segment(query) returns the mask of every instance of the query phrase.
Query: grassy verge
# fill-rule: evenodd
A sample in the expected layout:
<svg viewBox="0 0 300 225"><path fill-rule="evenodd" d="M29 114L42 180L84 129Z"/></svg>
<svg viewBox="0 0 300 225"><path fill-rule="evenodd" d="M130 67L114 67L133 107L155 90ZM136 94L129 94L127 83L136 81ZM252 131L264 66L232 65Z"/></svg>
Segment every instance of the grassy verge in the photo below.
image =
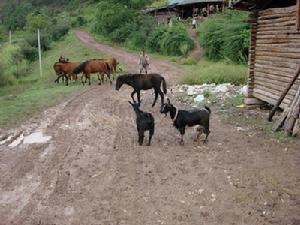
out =
<svg viewBox="0 0 300 225"><path fill-rule="evenodd" d="M221 83L242 84L246 83L247 79L247 65L241 65L227 64L223 62L214 62L203 59L195 65L186 65L182 67L185 69L185 74L180 81L182 83L191 85L207 83L214 83L219 84Z"/></svg>
<svg viewBox="0 0 300 225"><path fill-rule="evenodd" d="M0 90L0 127L6 127L16 125L23 121L44 108L57 103L72 93L84 89L80 83L81 82L72 83L67 88L62 84L53 84L56 76L53 70L53 65L61 54L65 55L72 61L83 61L90 58L97 58L104 57L99 52L91 49L80 43L72 33L69 33L62 41L58 42L52 46L52 50L47 51L43 56L43 77L40 77L39 72L38 62L32 64L30 74L24 74L24 78L20 79L19 85L3 87Z"/></svg>

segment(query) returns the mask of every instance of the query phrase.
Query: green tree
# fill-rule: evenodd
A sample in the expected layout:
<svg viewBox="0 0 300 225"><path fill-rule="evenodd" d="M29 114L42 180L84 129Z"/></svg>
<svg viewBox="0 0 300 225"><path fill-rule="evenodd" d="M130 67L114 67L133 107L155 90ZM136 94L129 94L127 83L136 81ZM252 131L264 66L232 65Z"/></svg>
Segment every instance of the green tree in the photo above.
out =
<svg viewBox="0 0 300 225"><path fill-rule="evenodd" d="M51 20L45 15L38 12L34 12L27 15L26 20L26 28L30 31L35 31L38 29L42 29L46 30L50 27L51 23Z"/></svg>
<svg viewBox="0 0 300 225"><path fill-rule="evenodd" d="M32 4L27 2L20 2L16 0L12 0L10 1L6 1L0 13L2 14L2 22L4 27L8 30L13 30L22 29L25 27L27 14L32 10Z"/></svg>

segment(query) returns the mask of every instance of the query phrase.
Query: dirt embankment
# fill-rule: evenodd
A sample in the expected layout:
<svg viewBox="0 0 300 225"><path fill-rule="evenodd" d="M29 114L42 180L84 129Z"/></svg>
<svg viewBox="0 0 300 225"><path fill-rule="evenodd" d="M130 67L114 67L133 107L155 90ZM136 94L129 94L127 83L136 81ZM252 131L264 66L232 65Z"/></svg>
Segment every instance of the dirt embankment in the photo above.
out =
<svg viewBox="0 0 300 225"><path fill-rule="evenodd" d="M237 130L235 126L222 123L218 115L212 113L211 124L211 136L207 145L192 142L195 135L192 128L187 131L185 147L178 145L179 133L172 127L170 119L159 113L159 106L151 108L153 98L152 91L145 92L141 95L143 100L142 109L153 113L156 121L156 128L152 147L138 146L134 114L128 102L131 89L124 86L118 93L108 84L100 86L92 86L63 103L44 112L39 119L23 126L31 132L39 130L52 139L46 143L32 144L21 144L16 147L0 146L0 225L15 224L36 225L40 224L73 225L112 225L164 224L169 225L220 225L239 224L259 225L263 224L296 225L300 224L300 152L297 143L286 145L261 137L254 132ZM115 57L124 62L129 71L137 71L138 55L98 43L86 33L78 31L74 34L88 46ZM151 59L150 71L162 73L171 86L181 74L181 70L174 64L157 59Z"/></svg>

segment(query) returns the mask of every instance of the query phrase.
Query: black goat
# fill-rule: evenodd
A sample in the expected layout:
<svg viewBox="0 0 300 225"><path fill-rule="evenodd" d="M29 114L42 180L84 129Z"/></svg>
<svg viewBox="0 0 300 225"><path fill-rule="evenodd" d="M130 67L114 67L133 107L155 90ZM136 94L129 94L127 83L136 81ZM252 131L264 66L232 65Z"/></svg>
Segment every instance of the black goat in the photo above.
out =
<svg viewBox="0 0 300 225"><path fill-rule="evenodd" d="M163 105L161 112L161 113L165 113L166 117L169 112L171 118L173 121L173 125L179 130L181 135L181 139L180 144L184 144L183 137L185 133L185 130L186 126L193 127L191 126L201 125L197 129L198 132L197 139L198 140L203 131L206 135L206 140L205 138L204 143L206 142L208 137L210 133L209 126L209 122L211 111L208 107L205 106L205 109L198 110L194 111L178 110L172 105L169 99L167 99L167 103Z"/></svg>
<svg viewBox="0 0 300 225"><path fill-rule="evenodd" d="M148 146L150 146L152 137L154 133L155 125L154 119L151 113L143 112L143 111L139 109L139 103L133 102L135 103L131 103L130 101L128 101L129 103L133 108L136 114L136 119L137 129L139 137L139 145L141 145L143 144L144 134L145 131L149 131L149 137Z"/></svg>

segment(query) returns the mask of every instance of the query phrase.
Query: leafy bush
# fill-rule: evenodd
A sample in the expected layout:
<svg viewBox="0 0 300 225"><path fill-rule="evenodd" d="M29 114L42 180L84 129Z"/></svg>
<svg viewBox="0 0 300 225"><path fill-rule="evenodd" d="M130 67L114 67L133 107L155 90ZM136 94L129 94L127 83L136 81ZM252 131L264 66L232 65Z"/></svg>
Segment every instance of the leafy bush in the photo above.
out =
<svg viewBox="0 0 300 225"><path fill-rule="evenodd" d="M40 29L47 30L50 26L52 23L52 22L49 17L45 15L38 12L34 12L27 15L26 20L26 26L29 31L34 32L38 29Z"/></svg>
<svg viewBox="0 0 300 225"><path fill-rule="evenodd" d="M26 24L26 16L32 9L32 4L30 3L25 3L18 1L17 1L10 0L5 2L3 8L0 7L1 12L0 13L2 17L2 20L5 21L3 24L7 30L13 30L22 29Z"/></svg>
<svg viewBox="0 0 300 225"><path fill-rule="evenodd" d="M0 86L7 85L7 84L11 85L17 83L17 79L26 73L28 69L28 64L26 60L23 57L20 46L16 45L13 45L8 44L4 45L0 52L0 82Z"/></svg>
<svg viewBox="0 0 300 225"><path fill-rule="evenodd" d="M159 26L150 36L147 43L147 47L152 51L156 51L166 55L185 55L189 52L188 51L192 49L194 45L192 40L190 39L186 30L183 24L179 23L174 23L172 27L171 27L164 25Z"/></svg>
<svg viewBox="0 0 300 225"><path fill-rule="evenodd" d="M51 35L45 32L41 32L40 36L41 40L41 47L43 51L49 50L50 49L51 39L52 38ZM37 34L31 33L33 34L29 33L31 34L27 34L25 37L26 42L31 46L37 48L38 46L38 38Z"/></svg>
<svg viewBox="0 0 300 225"><path fill-rule="evenodd" d="M86 24L87 22L85 18L81 16L75 16L77 17L72 17L71 20L71 26L74 27L80 27Z"/></svg>
<svg viewBox="0 0 300 225"><path fill-rule="evenodd" d="M248 55L249 26L247 22L248 15L246 12L242 12L233 10L226 10L225 13L213 15L204 22L200 24L198 31L201 43L205 50L205 54L208 59L217 60L224 59L236 63L246 63Z"/></svg>
<svg viewBox="0 0 300 225"><path fill-rule="evenodd" d="M97 11L95 17L94 31L99 34L115 39L115 41L123 41L128 37L132 30L130 28L134 21L134 17L137 16L137 12L131 9L127 8L122 5L117 3L113 5L108 2L100 2L97 7ZM120 40L116 37L120 34L121 36Z"/></svg>
<svg viewBox="0 0 300 225"><path fill-rule="evenodd" d="M160 25L151 33L147 41L147 45L146 43L148 49L153 52L160 52L161 47L160 43L163 36L167 31L168 27L164 25Z"/></svg>
<svg viewBox="0 0 300 225"><path fill-rule="evenodd" d="M27 42L23 42L20 46L21 46L21 53L25 59L29 61L30 62L31 62L35 61L38 57L38 49L35 47L30 46Z"/></svg>
<svg viewBox="0 0 300 225"><path fill-rule="evenodd" d="M69 25L63 23L59 23L57 24L52 26L50 30L49 29L49 33L52 35L52 39L55 41L59 40L62 37L67 34L70 28Z"/></svg>

